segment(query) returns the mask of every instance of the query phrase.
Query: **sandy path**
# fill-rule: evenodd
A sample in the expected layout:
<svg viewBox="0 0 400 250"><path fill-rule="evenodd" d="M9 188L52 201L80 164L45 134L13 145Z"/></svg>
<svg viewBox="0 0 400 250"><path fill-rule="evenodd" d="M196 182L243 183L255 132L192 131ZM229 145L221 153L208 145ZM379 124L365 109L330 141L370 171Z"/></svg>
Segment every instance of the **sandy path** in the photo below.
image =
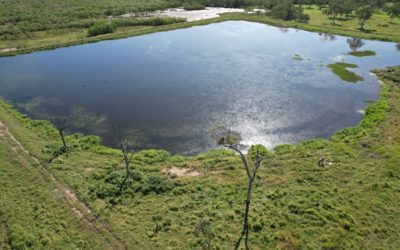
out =
<svg viewBox="0 0 400 250"><path fill-rule="evenodd" d="M168 174L168 175L172 175L178 177L183 177L187 176L192 177L197 177L201 175L201 173L197 171L185 168L180 168L173 166L172 167L162 170L162 172Z"/></svg>
<svg viewBox="0 0 400 250"><path fill-rule="evenodd" d="M71 208L75 215L80 219L84 221L89 228L97 233L97 234L102 235L103 233L97 229L95 225L91 221L90 217L93 217L93 212L84 203L79 200L74 192L70 188L59 181L54 175L44 168L45 163L42 163L27 150L23 146L18 139L15 138L15 137L4 124L0 120L0 136L14 144L13 149L22 151L23 153L27 155L40 167L39 169L43 175L47 175L57 188L64 196ZM108 237L102 237L108 245L108 249L127 249L124 245L120 243L120 239L114 235L111 231L106 228L104 228L107 232L107 234L113 238L112 243L117 243L120 245L116 246L108 241Z"/></svg>

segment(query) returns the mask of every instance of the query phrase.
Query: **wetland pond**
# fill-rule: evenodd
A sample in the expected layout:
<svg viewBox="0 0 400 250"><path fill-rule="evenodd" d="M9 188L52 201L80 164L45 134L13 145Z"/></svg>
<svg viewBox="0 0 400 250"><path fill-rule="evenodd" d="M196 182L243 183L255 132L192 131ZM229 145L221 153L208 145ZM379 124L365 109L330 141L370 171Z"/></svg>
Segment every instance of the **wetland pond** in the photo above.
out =
<svg viewBox="0 0 400 250"><path fill-rule="evenodd" d="M48 119L53 116L67 116L70 131L100 135L107 146L116 146L112 130L115 126L134 135L137 148L162 148L174 153L191 154L203 152L215 146L208 129L223 125L241 133L245 144L263 144L270 148L278 144L298 142L318 137L328 137L342 128L356 125L363 117L363 110L369 101L374 101L378 97L380 87L376 78L369 73L371 69L400 64L400 54L395 43L354 39L343 37L275 27L262 24L239 21L229 21L213 24L110 41L105 41L12 57L0 58L0 97L12 104L19 110L33 118ZM326 65L341 61L357 65L349 69L363 79L355 83L347 82L335 75ZM355 50L375 51L375 56L358 57L347 54Z"/></svg>

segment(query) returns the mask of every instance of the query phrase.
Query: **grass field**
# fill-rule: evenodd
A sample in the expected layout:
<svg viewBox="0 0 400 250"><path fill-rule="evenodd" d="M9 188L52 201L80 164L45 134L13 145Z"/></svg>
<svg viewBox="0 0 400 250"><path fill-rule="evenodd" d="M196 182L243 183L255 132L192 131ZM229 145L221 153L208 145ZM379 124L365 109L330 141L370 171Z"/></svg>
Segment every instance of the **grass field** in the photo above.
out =
<svg viewBox="0 0 400 250"><path fill-rule="evenodd" d="M14 248L19 245L42 247L61 244L73 248L106 248L110 244L117 248L115 240L121 245L146 249L160 248L167 249L184 249L199 248L206 243L204 236L195 233L196 225L205 220L210 221L213 233L212 246L222 249L230 249L239 232L245 192L245 177L239 158L230 151L216 150L192 157L172 156L165 152L152 150L138 153L134 156L133 165L135 172L135 191L116 197L99 198L95 195L111 176L117 175L123 171L122 157L118 151L103 147L92 137L70 136L66 139L71 148L70 153L58 157L48 164L48 159L52 158L51 149L59 143L55 130L45 122L29 120L4 103L0 107L0 120L31 155L26 154L2 132L0 138L1 162L0 166L2 190L0 208L0 240L6 248ZM264 164L258 175L251 210L251 225L250 242L252 249L278 248L285 249L348 249L352 248L375 249L395 249L400 243L399 231L400 227L400 95L400 66L386 71L376 72L384 83L379 100L367 108L365 117L358 127L341 130L329 140L318 139L295 145L284 145L276 147L274 156ZM96 216L83 225L65 198L57 193L58 184L49 178L49 174L71 189ZM149 186L148 179L159 178L167 189L144 192ZM325 167L318 167L317 160L325 156L326 162ZM43 164L43 172L32 160L33 155ZM93 233L95 229L102 233Z"/></svg>
<svg viewBox="0 0 400 250"><path fill-rule="evenodd" d="M264 23L279 26L297 28L315 32L328 33L368 39L376 39L380 40L400 42L400 20L391 21L385 13L375 13L371 20L367 21L366 26L366 31L359 31L358 22L355 18L341 19L337 20L336 24L332 25L328 17L324 15L315 5L305 9L305 13L309 14L311 18L309 23L302 23L294 21L285 21L277 19L261 14L256 15L242 14L226 14L219 18L205 20L189 23L178 23L160 26L145 26L123 27L118 28L114 33L92 37L87 37L87 28L58 28L42 31L29 32L29 36L13 39L6 39L0 40L0 56L14 55L39 50L43 50L109 39L114 39L156 32L190 27L196 25L201 25L230 20L241 20Z"/></svg>

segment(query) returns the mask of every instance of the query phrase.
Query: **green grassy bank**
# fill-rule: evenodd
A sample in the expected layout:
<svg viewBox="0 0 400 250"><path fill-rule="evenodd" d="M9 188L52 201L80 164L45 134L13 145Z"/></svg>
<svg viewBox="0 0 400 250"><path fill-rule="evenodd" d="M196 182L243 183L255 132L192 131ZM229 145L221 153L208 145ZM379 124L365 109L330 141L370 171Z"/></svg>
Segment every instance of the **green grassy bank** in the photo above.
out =
<svg viewBox="0 0 400 250"><path fill-rule="evenodd" d="M212 247L220 249L231 249L240 230L242 209L244 204L246 178L239 158L230 151L214 150L204 154L188 157L173 155L161 150L146 150L133 155L134 178L127 191L117 197L112 193L123 172L122 156L118 151L101 146L100 140L94 136L72 135L66 139L71 150L49 162L60 143L55 130L48 122L30 120L2 101L0 108L0 120L30 154L23 153L13 141L0 129L0 183L2 187L0 209L0 246L4 248L62 246L74 248L107 248L111 245L118 248L113 240L106 241L101 239L116 239L121 246L138 247L142 249L186 249L201 248L205 243L204 235L196 233L196 226L206 220L210 222L213 234ZM395 249L400 243L400 148L400 66L375 72L384 83L379 99L367 107L365 117L357 127L344 129L333 136L330 140L318 139L295 145L283 145L275 148L273 157L264 163L258 174L251 209L250 245L252 249L278 248L283 249ZM57 195L55 183L48 178L49 174L72 189L95 215L90 221L96 230L81 222L73 213L62 197ZM325 167L319 167L316 161L325 156ZM31 160L32 155L42 163L41 168Z"/></svg>

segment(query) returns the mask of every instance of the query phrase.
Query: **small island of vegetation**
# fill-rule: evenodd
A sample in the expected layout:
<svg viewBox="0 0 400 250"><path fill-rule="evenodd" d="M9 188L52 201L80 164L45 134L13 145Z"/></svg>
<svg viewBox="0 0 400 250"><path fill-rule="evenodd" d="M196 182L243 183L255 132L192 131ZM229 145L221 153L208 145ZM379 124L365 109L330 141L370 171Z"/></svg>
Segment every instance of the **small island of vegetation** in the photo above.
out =
<svg viewBox="0 0 400 250"><path fill-rule="evenodd" d="M374 56L376 55L376 52L370 50L367 50L363 51L352 51L347 54L358 57Z"/></svg>
<svg viewBox="0 0 400 250"><path fill-rule="evenodd" d="M364 79L353 72L350 71L346 68L355 68L359 67L357 65L343 62L336 62L338 63L330 64L329 63L328 68L330 68L334 74L335 74L340 77L340 79L344 80L345 81L354 83L362 80Z"/></svg>

